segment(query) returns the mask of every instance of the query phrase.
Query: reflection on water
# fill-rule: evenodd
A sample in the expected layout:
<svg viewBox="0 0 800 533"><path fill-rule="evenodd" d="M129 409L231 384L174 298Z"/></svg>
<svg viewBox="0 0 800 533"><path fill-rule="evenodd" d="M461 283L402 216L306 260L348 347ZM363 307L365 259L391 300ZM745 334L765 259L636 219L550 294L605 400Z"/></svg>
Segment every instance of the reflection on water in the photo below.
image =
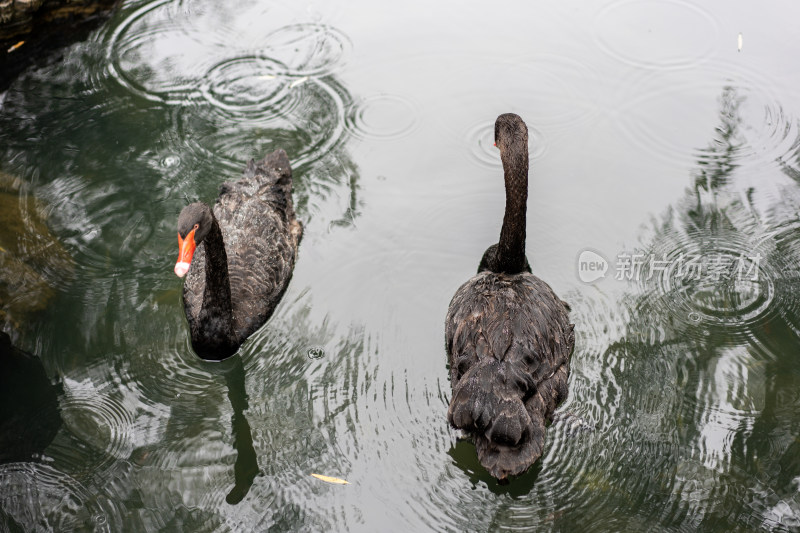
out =
<svg viewBox="0 0 800 533"><path fill-rule="evenodd" d="M76 42L85 40L91 31L107 20L117 2L113 0L76 0L64 5L52 2L13 0L0 5L0 93L4 92L19 74L32 65L43 64L52 59L51 55L58 54L57 50Z"/></svg>
<svg viewBox="0 0 800 533"><path fill-rule="evenodd" d="M23 325L34 317L35 313L43 311L53 298L58 287L63 287L71 276L73 266L69 254L53 235L45 223L46 217L44 206L25 191L17 180L0 172L0 331L6 331L15 341Z"/></svg>
<svg viewBox="0 0 800 533"><path fill-rule="evenodd" d="M699 8L681 0L609 1L590 10L570 1L515 9L375 4L134 0L88 38L14 80L0 98L0 255L0 306L16 347L33 354L8 389L10 414L39 419L26 448L0 445L0 529L132 531L593 531L794 530L800 516L800 386L797 348L800 343L800 110L792 96L800 81L792 68L795 8L708 3ZM545 454L531 471L506 487L495 484L445 420L449 394L441 317L453 292L500 229L504 198L490 124L503 111L517 111L531 126L528 255L536 272L572 303L577 338L568 399L549 431ZM174 266L176 216L187 201L213 199L221 182L238 176L244 163L279 146L288 150L295 171L295 205L307 229L292 282L273 318L230 361L209 365L190 350ZM612 260L612 251L641 256L637 271L612 264L605 278L582 284L571 265L585 246ZM349 485L322 484L311 472L349 480ZM738 32L745 33L746 48L737 51Z"/></svg>
<svg viewBox="0 0 800 533"><path fill-rule="evenodd" d="M681 522L693 528L780 528L800 526L800 510L793 481L799 472L784 477L783 485L764 482L764 473L796 466L795 422L790 414L797 406L798 365L786 352L798 342L796 316L797 255L781 245L766 213L760 211L754 199L756 189L736 190L737 170L748 164L741 128L748 126L738 112L745 99L732 87L725 87L719 101L719 121L714 138L695 165L693 186L662 218L654 222L643 247L630 254L645 258L635 279L639 289L626 299L621 336L599 355L606 382L603 404L614 409L600 415L610 419L603 440L615 454L616 469L601 476L610 488L613 479L626 480L607 494L601 506L612 509L634 504L655 513L666 523ZM747 501L748 514L744 517L727 514L733 501ZM659 496L648 503L641 498Z"/></svg>
<svg viewBox="0 0 800 533"><path fill-rule="evenodd" d="M59 411L58 397L61 392L60 384L53 384L39 359L13 346L10 337L0 330L0 464L29 461L38 458L52 441L62 423Z"/></svg>
<svg viewBox="0 0 800 533"><path fill-rule="evenodd" d="M228 397L234 412L231 420L234 446L237 451L237 456L234 466L235 485L226 497L226 502L230 504L236 504L242 501L247 494L259 470L250 427L244 415L244 411L248 409L248 399L245 387L245 372L240 358L236 356L233 360L233 367L225 373L225 378L228 389Z"/></svg>

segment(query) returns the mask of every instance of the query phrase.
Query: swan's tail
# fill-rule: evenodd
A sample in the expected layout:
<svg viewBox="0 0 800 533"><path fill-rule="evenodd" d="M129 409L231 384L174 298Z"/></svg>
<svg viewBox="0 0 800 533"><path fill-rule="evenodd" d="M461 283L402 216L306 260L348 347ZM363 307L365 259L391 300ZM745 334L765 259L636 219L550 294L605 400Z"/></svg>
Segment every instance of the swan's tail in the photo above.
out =
<svg viewBox="0 0 800 533"><path fill-rule="evenodd" d="M557 371L538 384L532 382L532 377L514 369L511 365L493 358L487 358L469 369L456 384L448 412L448 419L454 427L463 429L474 436L479 460L492 476L500 480L523 473L542 455L547 422L551 421L554 410L567 394L568 368L566 364L559 367Z"/></svg>
<svg viewBox="0 0 800 533"><path fill-rule="evenodd" d="M246 166L244 173L245 178L257 180L260 184L288 185L291 192L292 174L290 162L287 153L282 149L278 149L258 161L251 159Z"/></svg>
<svg viewBox="0 0 800 533"><path fill-rule="evenodd" d="M219 191L220 197L231 194L257 195L266 198L280 207L284 208L288 207L293 213L292 192L292 172L289 160L285 150L278 149L258 161L251 159L247 164L243 173L243 178L233 181L227 181L221 184Z"/></svg>
<svg viewBox="0 0 800 533"><path fill-rule="evenodd" d="M244 170L244 178L235 182L225 182L220 188L220 195L238 191L248 194L255 194L270 202L285 213L295 245L299 244L303 230L302 225L296 218L293 202L292 193L293 186L291 165L287 153L282 149L278 149L258 161L251 159Z"/></svg>

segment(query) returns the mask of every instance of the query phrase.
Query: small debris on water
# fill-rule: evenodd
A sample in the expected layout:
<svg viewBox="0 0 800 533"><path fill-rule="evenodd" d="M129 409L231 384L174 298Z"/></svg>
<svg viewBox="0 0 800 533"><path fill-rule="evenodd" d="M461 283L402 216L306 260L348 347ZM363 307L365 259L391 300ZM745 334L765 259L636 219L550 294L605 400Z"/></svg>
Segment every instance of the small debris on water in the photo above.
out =
<svg viewBox="0 0 800 533"><path fill-rule="evenodd" d="M319 359L325 356L323 347L315 346L308 349L307 353L308 359Z"/></svg>
<svg viewBox="0 0 800 533"><path fill-rule="evenodd" d="M345 480L338 478L322 475L313 473L310 475L322 481L333 484L337 484L342 485L349 484L349 482Z"/></svg>
<svg viewBox="0 0 800 533"><path fill-rule="evenodd" d="M307 81L309 79L307 76L298 79L293 82L289 85L289 88L293 88Z"/></svg>
<svg viewBox="0 0 800 533"><path fill-rule="evenodd" d="M743 44L743 36L741 32L738 35L738 51L741 52Z"/></svg>
<svg viewBox="0 0 800 533"><path fill-rule="evenodd" d="M16 50L22 46L25 42L24 40L18 42L12 46L7 50L7 53L10 53Z"/></svg>

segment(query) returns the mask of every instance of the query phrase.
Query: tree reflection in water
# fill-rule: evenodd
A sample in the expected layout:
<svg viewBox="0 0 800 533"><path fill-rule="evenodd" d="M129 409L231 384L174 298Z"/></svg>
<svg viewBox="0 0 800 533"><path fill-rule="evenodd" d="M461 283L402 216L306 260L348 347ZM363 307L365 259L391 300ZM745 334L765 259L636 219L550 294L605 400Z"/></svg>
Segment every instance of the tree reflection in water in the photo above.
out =
<svg viewBox="0 0 800 533"><path fill-rule="evenodd" d="M634 498L644 514L665 523L683 523L699 530L708 527L727 529L799 525L800 505L796 500L796 481L800 475L800 422L796 415L800 402L800 360L795 356L800 339L800 306L798 302L800 250L798 246L797 215L773 217L775 206L756 203L758 188L737 189L733 174L746 168L740 108L744 100L734 87L725 87L720 98L720 121L714 140L699 154L693 185L682 200L653 225L650 236L635 253L655 261L644 262L637 278L638 290L623 302L629 319L622 325L623 335L601 355L609 376L608 393L617 398L608 437L624 455L612 471L624 483L615 493L620 500L610 508L628 507ZM699 258L695 275L689 275L675 265L693 255ZM785 201L797 206L800 195L795 187L786 187L777 208ZM782 227L788 219L793 232Z"/></svg>

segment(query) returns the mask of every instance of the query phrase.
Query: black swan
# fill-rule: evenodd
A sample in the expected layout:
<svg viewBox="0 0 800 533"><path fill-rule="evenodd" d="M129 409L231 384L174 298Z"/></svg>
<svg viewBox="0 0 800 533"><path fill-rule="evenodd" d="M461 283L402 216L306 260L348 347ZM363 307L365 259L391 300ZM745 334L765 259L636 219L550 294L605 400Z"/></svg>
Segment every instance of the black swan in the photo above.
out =
<svg viewBox="0 0 800 533"><path fill-rule="evenodd" d="M292 198L292 174L287 154L282 150L278 150L257 162L251 160L245 169L243 179L222 184L213 212L205 203L197 202L187 205L178 216L179 257L174 271L180 278L187 274L183 292L184 310L189 324L193 349L202 359L219 360L234 354L245 340L269 319L283 294L291 277L303 226L295 217Z"/></svg>
<svg viewBox="0 0 800 533"><path fill-rule="evenodd" d="M499 243L489 247L483 255L477 274L457 290L450 304L446 319L445 336L453 394L448 411L448 422L473 436L479 460L491 475L501 481L526 471L542 454L547 423L552 422L553 411L566 397L570 358L574 345L574 327L568 319L569 306L557 297L550 286L532 274L525 255L526 211L529 160L527 126L516 114L502 114L495 122L495 144L499 149L504 171L506 194L506 205Z"/></svg>

